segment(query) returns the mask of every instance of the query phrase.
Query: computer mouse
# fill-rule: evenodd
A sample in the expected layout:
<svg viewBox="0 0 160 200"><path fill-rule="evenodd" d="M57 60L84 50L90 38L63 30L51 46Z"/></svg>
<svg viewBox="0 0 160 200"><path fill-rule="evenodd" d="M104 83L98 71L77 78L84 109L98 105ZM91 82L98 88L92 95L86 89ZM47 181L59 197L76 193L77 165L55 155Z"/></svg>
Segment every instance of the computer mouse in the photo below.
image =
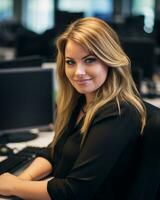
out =
<svg viewBox="0 0 160 200"><path fill-rule="evenodd" d="M13 154L13 150L7 146L5 145L0 145L0 156L7 156Z"/></svg>

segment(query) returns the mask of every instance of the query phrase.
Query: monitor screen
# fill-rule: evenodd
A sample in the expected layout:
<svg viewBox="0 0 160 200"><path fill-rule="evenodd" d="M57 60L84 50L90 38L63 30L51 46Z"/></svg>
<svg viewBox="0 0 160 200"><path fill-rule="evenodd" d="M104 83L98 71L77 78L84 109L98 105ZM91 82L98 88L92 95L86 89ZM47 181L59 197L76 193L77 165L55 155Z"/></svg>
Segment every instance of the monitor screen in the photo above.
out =
<svg viewBox="0 0 160 200"><path fill-rule="evenodd" d="M53 123L54 101L54 90L53 69L35 68L25 68L20 70L6 70L0 71L0 95L1 93L0 102L0 135L4 135L8 133L17 133L21 134L22 131L29 130L35 128L49 127L48 126Z"/></svg>
<svg viewBox="0 0 160 200"><path fill-rule="evenodd" d="M142 78L145 79L152 79L152 78L154 71L154 53L155 43L152 39L146 38L126 38L122 40L122 46L124 49L129 58L130 58L131 62L132 69L136 69L137 68L141 70L142 72Z"/></svg>
<svg viewBox="0 0 160 200"><path fill-rule="evenodd" d="M29 56L16 58L9 60L0 61L0 70L5 69L23 68L30 67L40 67L43 63L46 60L42 57L37 55L38 56L34 55L33 56Z"/></svg>

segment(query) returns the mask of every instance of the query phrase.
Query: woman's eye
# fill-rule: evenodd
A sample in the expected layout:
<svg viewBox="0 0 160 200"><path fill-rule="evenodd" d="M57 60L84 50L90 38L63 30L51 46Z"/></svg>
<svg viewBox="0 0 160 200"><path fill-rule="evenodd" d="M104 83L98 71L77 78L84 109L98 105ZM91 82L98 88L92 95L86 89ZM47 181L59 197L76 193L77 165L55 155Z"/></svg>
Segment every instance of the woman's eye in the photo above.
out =
<svg viewBox="0 0 160 200"><path fill-rule="evenodd" d="M66 60L65 63L69 65L73 65L74 63L74 61L70 60Z"/></svg>
<svg viewBox="0 0 160 200"><path fill-rule="evenodd" d="M89 63L87 64L92 63L96 61L96 58L92 57L90 58L85 59L85 63Z"/></svg>

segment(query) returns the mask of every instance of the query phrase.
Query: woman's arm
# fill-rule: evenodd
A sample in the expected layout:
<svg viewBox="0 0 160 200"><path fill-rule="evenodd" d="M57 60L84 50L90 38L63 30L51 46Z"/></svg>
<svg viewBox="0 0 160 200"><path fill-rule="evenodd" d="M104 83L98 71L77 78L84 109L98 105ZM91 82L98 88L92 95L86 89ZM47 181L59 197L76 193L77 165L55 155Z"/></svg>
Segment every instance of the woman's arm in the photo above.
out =
<svg viewBox="0 0 160 200"><path fill-rule="evenodd" d="M5 173L0 176L0 194L6 196L17 196L23 199L30 200L51 200L49 195L47 191L47 181L29 181L23 180L13 175L8 173Z"/></svg>
<svg viewBox="0 0 160 200"><path fill-rule="evenodd" d="M29 180L27 181L35 180L39 180L45 177L51 173L53 169L52 170L52 166L50 162L46 159L42 157L37 157L26 170L23 171L18 177L23 180Z"/></svg>
<svg viewBox="0 0 160 200"><path fill-rule="evenodd" d="M23 199L30 200L51 200L51 199L48 193L47 188L47 181L25 181L21 182L15 186L15 192L13 192L14 196L17 196Z"/></svg>
<svg viewBox="0 0 160 200"><path fill-rule="evenodd" d="M52 172L52 166L50 162L46 159L42 157L37 157L26 170L25 170L17 177L9 173L5 173L0 176L0 194L6 196L17 196L23 199L32 200L50 200L50 197L47 190L47 181L36 181L34 180L39 180L48 175Z"/></svg>

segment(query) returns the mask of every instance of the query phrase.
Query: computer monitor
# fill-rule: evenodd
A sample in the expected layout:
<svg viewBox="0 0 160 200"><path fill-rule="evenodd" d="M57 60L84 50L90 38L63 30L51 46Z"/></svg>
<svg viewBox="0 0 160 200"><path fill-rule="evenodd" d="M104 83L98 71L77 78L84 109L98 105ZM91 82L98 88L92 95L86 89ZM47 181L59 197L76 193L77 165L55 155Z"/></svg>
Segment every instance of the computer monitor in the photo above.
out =
<svg viewBox="0 0 160 200"><path fill-rule="evenodd" d="M153 40L149 38L131 38L133 37L129 38L122 39L122 46L124 49L124 50L129 57L131 61L131 63L132 69L136 69L136 68L142 71L142 78L145 79L152 79L154 72L154 65L155 57L154 59L155 53L154 55L155 44L154 40Z"/></svg>
<svg viewBox="0 0 160 200"><path fill-rule="evenodd" d="M53 69L35 68L25 68L20 70L15 69L13 70L6 70L0 71L0 143L17 142L33 139L36 136L31 133L29 134L30 130L34 128L40 129L41 128L46 128L53 124L54 108L54 82Z"/></svg>
<svg viewBox="0 0 160 200"><path fill-rule="evenodd" d="M32 67L40 67L43 63L45 61L44 57L38 55L34 55L32 56L20 57L9 60L6 60L0 61L0 70L5 69L21 68Z"/></svg>

